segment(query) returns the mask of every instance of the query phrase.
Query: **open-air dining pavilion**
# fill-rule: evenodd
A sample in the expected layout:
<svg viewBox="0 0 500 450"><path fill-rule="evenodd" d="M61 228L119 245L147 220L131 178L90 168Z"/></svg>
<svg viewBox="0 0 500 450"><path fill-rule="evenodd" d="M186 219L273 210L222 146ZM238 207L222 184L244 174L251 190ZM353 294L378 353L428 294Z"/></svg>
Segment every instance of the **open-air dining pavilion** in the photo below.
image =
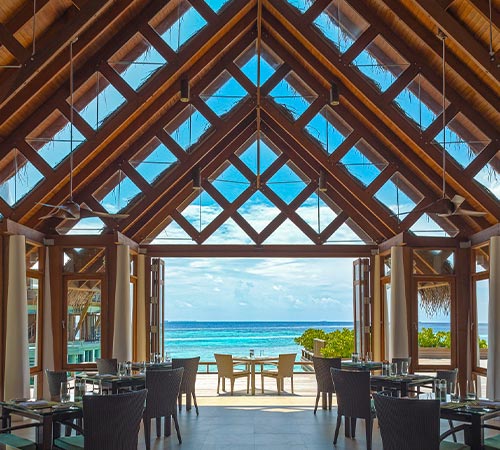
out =
<svg viewBox="0 0 500 450"><path fill-rule="evenodd" d="M0 5L0 393L3 410L0 445L19 415L33 419L29 426L11 432L28 440L28 444L4 448L84 448L98 433L97 413L141 409L125 418L134 437L121 444L109 425L108 448L147 448L142 418L176 415L171 411L153 412L151 396L141 401L142 387L180 383L189 369L160 361L164 353L167 258L345 258L352 267L352 296L355 352L379 362L398 360L397 376L379 372L382 365L357 367L344 359L327 368L322 395L316 362L296 360L292 377L275 372L247 355L233 355L239 374L228 373L225 390L218 390L215 360L199 362L194 409L177 414L182 435L157 440L153 425L150 448L330 448L334 439L339 448L407 448L423 436L430 438L421 448L439 448L439 435L447 432L446 448L500 449L499 427L500 403L500 220L499 3L492 0L71 0L3 0ZM152 365L131 365L136 383L97 383L105 395L90 395L70 413L57 402L49 412L27 414L11 400L51 399L47 370L68 374L72 390L78 379L97 373L97 359L139 363L150 360ZM442 347L426 347L419 338L419 323L444 316L449 332ZM423 378L435 378L439 371L452 371L457 378L447 390L457 396L446 411ZM363 390L367 406L361 415L349 409ZM471 385L477 397L491 403L460 403ZM341 391L345 375L356 385L355 391ZM407 419L401 426L413 432L398 432L395 421ZM320 341L313 354L321 358Z"/></svg>

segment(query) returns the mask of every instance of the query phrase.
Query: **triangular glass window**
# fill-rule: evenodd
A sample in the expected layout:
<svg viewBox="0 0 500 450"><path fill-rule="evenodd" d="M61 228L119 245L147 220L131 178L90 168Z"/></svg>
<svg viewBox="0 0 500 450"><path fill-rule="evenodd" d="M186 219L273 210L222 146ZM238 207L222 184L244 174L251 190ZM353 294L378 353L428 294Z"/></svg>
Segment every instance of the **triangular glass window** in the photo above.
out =
<svg viewBox="0 0 500 450"><path fill-rule="evenodd" d="M215 179L210 180L213 186L231 203L243 193L250 185L250 183L246 177L238 170L233 165L229 165L223 172L217 175Z"/></svg>
<svg viewBox="0 0 500 450"><path fill-rule="evenodd" d="M223 116L229 112L246 97L248 97L248 92L230 75L228 71L225 70L199 95L206 103L219 117Z"/></svg>
<svg viewBox="0 0 500 450"><path fill-rule="evenodd" d="M428 214L424 213L411 227L409 230L418 236L435 237L453 237L458 234L458 230L453 227L450 222L442 219L444 224L446 222L446 230L442 227Z"/></svg>
<svg viewBox="0 0 500 450"><path fill-rule="evenodd" d="M139 188L130 180L122 170L117 170L113 176L109 178L107 182L93 193L94 198L110 213L118 213L124 210L141 192Z"/></svg>
<svg viewBox="0 0 500 450"><path fill-rule="evenodd" d="M400 113L407 118L412 120L420 129L424 130L442 113L442 94L421 75L419 74L395 97L393 104ZM445 104L446 106L450 103L446 100Z"/></svg>
<svg viewBox="0 0 500 450"><path fill-rule="evenodd" d="M247 245L255 243L251 239L239 226L232 218L227 219L209 238L204 241L204 244L211 245L228 245L232 244Z"/></svg>
<svg viewBox="0 0 500 450"><path fill-rule="evenodd" d="M190 244L196 244L193 240L178 223L173 220L151 241L151 244L162 245L179 244L183 245Z"/></svg>
<svg viewBox="0 0 500 450"><path fill-rule="evenodd" d="M207 3L213 11L219 14L222 9L231 1L229 0L205 0L205 3Z"/></svg>
<svg viewBox="0 0 500 450"><path fill-rule="evenodd" d="M181 0L175 9L171 9L170 5L154 17L149 24L176 53L208 23L187 0Z"/></svg>
<svg viewBox="0 0 500 450"><path fill-rule="evenodd" d="M305 128L307 132L314 140L318 142L326 153L331 154L346 138L352 131L352 129L338 114L334 112L328 107L324 107L309 123Z"/></svg>
<svg viewBox="0 0 500 450"><path fill-rule="evenodd" d="M397 172L376 192L375 197L377 200L391 211L395 218L401 221L410 213L423 197L402 175Z"/></svg>
<svg viewBox="0 0 500 450"><path fill-rule="evenodd" d="M474 176L474 180L480 184L489 194L500 200L500 175L498 170L500 158L500 150L490 161L487 165L486 165Z"/></svg>
<svg viewBox="0 0 500 450"><path fill-rule="evenodd" d="M169 149L157 138L154 138L129 160L130 163L149 184L153 184L164 172L174 164L177 163L177 159Z"/></svg>
<svg viewBox="0 0 500 450"><path fill-rule="evenodd" d="M167 132L177 143L183 150L187 151L199 141L211 127L211 124L193 105L189 105L184 112L165 127Z"/></svg>
<svg viewBox="0 0 500 450"><path fill-rule="evenodd" d="M259 160L260 166L260 173L263 173L277 158L279 156L279 152L271 145L269 140L262 134L260 137L260 156ZM257 146L257 141L254 136L252 143L238 156L255 175L257 172L257 161L258 157Z"/></svg>
<svg viewBox="0 0 500 450"><path fill-rule="evenodd" d="M71 124L63 115L59 110L55 110L47 119L30 133L26 138L26 142L35 150L36 150L49 165L54 168L70 154L71 150L75 150L85 139L74 124L71 137Z"/></svg>
<svg viewBox="0 0 500 450"><path fill-rule="evenodd" d="M18 150L14 148L8 152L6 156L2 157L1 162L2 169L0 173L0 196L8 205L12 207L17 204L20 200L33 190L44 177L32 163Z"/></svg>
<svg viewBox="0 0 500 450"><path fill-rule="evenodd" d="M344 0L333 0L330 4L314 21L313 23L330 43L341 53L345 53L350 46L354 43L369 26L369 23L360 15Z"/></svg>
<svg viewBox="0 0 500 450"><path fill-rule="evenodd" d="M108 80L101 74L98 71L76 90L74 95L75 103L75 108L91 127L95 130L101 127L108 117L110 117L126 100ZM68 97L68 103L71 101Z"/></svg>
<svg viewBox="0 0 500 450"><path fill-rule="evenodd" d="M318 233L322 232L338 215L321 199L321 196L318 197L317 193L314 193L295 211L312 229Z"/></svg>
<svg viewBox="0 0 500 450"><path fill-rule="evenodd" d="M98 235L102 234L106 226L100 218L96 217L91 217L87 218L79 219L76 223L73 221L65 221L55 228L57 232L62 235Z"/></svg>
<svg viewBox="0 0 500 450"><path fill-rule="evenodd" d="M264 242L267 245L303 245L312 244L312 242L290 219L286 219Z"/></svg>
<svg viewBox="0 0 500 450"><path fill-rule="evenodd" d="M266 183L267 186L284 201L289 205L306 186L310 182L309 178L304 180L300 178L292 167L287 163L280 168Z"/></svg>
<svg viewBox="0 0 500 450"><path fill-rule="evenodd" d="M240 69L255 86L257 86L258 76L258 57L255 44L253 44L235 60L235 63ZM260 70L260 85L262 86L276 71L282 65L282 60L271 51L269 47L264 44L261 47Z"/></svg>
<svg viewBox="0 0 500 450"><path fill-rule="evenodd" d="M265 196L258 190L254 195L238 209L238 212L252 227L259 234L281 211Z"/></svg>
<svg viewBox="0 0 500 450"><path fill-rule="evenodd" d="M400 55L385 39L379 35L373 39L363 51L359 53L357 57L353 60L352 64L367 77L378 90L382 92L386 91L409 65L407 60Z"/></svg>
<svg viewBox="0 0 500 450"><path fill-rule="evenodd" d="M136 91L140 89L155 72L166 64L166 61L158 52L141 34L137 33L133 38L129 40L126 44L109 59L108 64Z"/></svg>
<svg viewBox="0 0 500 450"><path fill-rule="evenodd" d="M387 162L362 138L341 160L340 162L350 174L361 182L364 186L368 186L380 174L381 170L387 166Z"/></svg>
<svg viewBox="0 0 500 450"><path fill-rule="evenodd" d="M178 210L189 223L199 232L200 232L216 218L216 217L224 211L217 202L205 191L201 191L197 197L185 208L181 210L178 207Z"/></svg>
<svg viewBox="0 0 500 450"><path fill-rule="evenodd" d="M302 13L305 13L314 2L314 0L287 0L290 5L291 5Z"/></svg>
<svg viewBox="0 0 500 450"><path fill-rule="evenodd" d="M269 94L269 97L277 103L281 107L285 114L289 117L290 121L295 121L306 111L310 104L317 98L317 94L307 87L305 83L293 72L290 72L275 86Z"/></svg>
<svg viewBox="0 0 500 450"><path fill-rule="evenodd" d="M330 236L326 242L326 244L341 244L364 245L372 242L372 240L367 236L361 236L352 229L358 226L353 227L349 224L354 224L351 219L348 219Z"/></svg>

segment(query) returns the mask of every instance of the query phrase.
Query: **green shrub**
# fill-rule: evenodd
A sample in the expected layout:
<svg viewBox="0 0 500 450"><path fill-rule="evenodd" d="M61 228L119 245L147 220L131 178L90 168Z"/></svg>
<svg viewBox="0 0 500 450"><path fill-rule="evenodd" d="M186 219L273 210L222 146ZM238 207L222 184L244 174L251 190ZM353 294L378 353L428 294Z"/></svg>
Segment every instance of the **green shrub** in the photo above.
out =
<svg viewBox="0 0 500 450"><path fill-rule="evenodd" d="M294 338L294 342L299 345L305 348L306 350L313 351L314 345L314 340L315 338L324 340L326 338L326 334L323 330L319 329L314 329L310 328L305 331L300 337Z"/></svg>
<svg viewBox="0 0 500 450"><path fill-rule="evenodd" d="M326 335L325 343L325 347L321 351L322 356L327 357L339 357L346 358L350 357L354 349L354 330L347 328L343 328L340 330L336 330L331 332Z"/></svg>
<svg viewBox="0 0 500 450"><path fill-rule="evenodd" d="M479 348L482 349L487 349L488 347L487 341L484 339L477 338L479 339Z"/></svg>
<svg viewBox="0 0 500 450"><path fill-rule="evenodd" d="M440 331L436 332L431 328L423 328L418 334L418 341L419 347L444 348L451 348L451 331ZM488 348L486 340L478 338L479 349L483 349Z"/></svg>

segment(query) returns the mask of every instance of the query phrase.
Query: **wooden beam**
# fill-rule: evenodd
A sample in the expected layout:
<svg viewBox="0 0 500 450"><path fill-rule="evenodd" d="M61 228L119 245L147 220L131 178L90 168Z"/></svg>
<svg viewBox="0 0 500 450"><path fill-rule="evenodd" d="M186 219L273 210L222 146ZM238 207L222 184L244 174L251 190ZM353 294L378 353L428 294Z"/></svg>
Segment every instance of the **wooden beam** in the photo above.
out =
<svg viewBox="0 0 500 450"><path fill-rule="evenodd" d="M4 218L0 222L0 233L8 235L24 235L26 238L28 240L39 243L43 243L45 235L37 231L23 225L15 222L9 219Z"/></svg>
<svg viewBox="0 0 500 450"><path fill-rule="evenodd" d="M6 26L0 23L0 45L2 45L20 62L26 61L31 54L27 49L23 47L21 43L9 32Z"/></svg>
<svg viewBox="0 0 500 450"><path fill-rule="evenodd" d="M500 236L500 222L494 225L475 234L470 237L471 245L475 246L484 243L494 236Z"/></svg>

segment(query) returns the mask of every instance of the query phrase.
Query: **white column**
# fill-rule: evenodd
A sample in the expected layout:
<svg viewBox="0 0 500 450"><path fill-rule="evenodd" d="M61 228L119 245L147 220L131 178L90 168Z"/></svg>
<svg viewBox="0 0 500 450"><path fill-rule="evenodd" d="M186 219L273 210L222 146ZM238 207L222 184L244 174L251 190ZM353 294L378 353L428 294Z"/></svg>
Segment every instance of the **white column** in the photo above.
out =
<svg viewBox="0 0 500 450"><path fill-rule="evenodd" d="M49 247L46 247L45 252L45 262L44 266L45 270L44 274L43 293L43 324L42 351L43 355L42 364L44 382L43 383L43 398L50 399L50 394L45 374L45 370L54 370L54 357L52 319L52 312L50 281Z"/></svg>
<svg viewBox="0 0 500 450"><path fill-rule="evenodd" d="M380 361L382 357L381 347L382 345L382 331L381 302L381 258L379 255L375 255L374 260L374 282L373 305L373 321L372 325L373 329L373 357L375 361Z"/></svg>
<svg viewBox="0 0 500 450"><path fill-rule="evenodd" d="M117 252L116 277L115 302L114 325L113 348L113 357L118 359L118 361L131 361L133 356L132 347L132 305L130 295L130 266L129 247L126 245L117 245Z"/></svg>
<svg viewBox="0 0 500 450"><path fill-rule="evenodd" d="M137 258L137 314L137 327L136 331L137 351L137 357L138 361L145 361L149 359L149 356L146 347L146 305L145 288L146 284L145 267L145 255L139 254Z"/></svg>
<svg viewBox="0 0 500 450"><path fill-rule="evenodd" d="M20 235L9 236L8 273L6 323L5 373L4 382L4 398L7 400L15 398L30 398L29 379L28 329L27 288L25 250L26 250L25 237Z"/></svg>
<svg viewBox="0 0 500 450"><path fill-rule="evenodd" d="M488 350L487 373L487 397L492 400L500 400L500 236L495 236L490 238L490 269L489 292L488 329Z"/></svg>
<svg viewBox="0 0 500 450"><path fill-rule="evenodd" d="M389 358L398 357L409 357L408 344L408 330L405 285L405 273L404 266L403 247L391 247L391 292L390 335Z"/></svg>

